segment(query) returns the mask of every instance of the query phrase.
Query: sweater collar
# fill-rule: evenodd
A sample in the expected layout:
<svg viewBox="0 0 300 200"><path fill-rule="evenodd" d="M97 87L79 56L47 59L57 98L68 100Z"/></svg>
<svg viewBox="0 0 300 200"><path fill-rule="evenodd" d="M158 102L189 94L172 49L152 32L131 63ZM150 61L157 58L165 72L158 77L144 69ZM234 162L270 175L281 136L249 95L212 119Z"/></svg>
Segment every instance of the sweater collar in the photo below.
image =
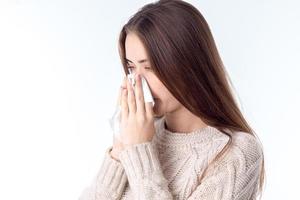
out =
<svg viewBox="0 0 300 200"><path fill-rule="evenodd" d="M210 142L214 141L214 142L226 144L229 139L229 137L214 127L210 126L207 126L196 130L192 132L172 132L165 127L165 118L164 116L162 117L157 119L155 123L156 131L155 137L153 138L155 142L156 142L163 145L170 146L174 146L192 144L198 144Z"/></svg>

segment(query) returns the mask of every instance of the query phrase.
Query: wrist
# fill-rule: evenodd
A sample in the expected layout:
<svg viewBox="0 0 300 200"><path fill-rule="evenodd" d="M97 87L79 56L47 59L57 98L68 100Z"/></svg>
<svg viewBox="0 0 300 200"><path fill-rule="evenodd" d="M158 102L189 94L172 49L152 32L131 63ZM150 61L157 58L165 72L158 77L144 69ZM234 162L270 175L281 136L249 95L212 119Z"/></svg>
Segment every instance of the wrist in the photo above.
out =
<svg viewBox="0 0 300 200"><path fill-rule="evenodd" d="M113 148L109 153L111 157L112 158L117 161L119 161L118 155L114 150Z"/></svg>

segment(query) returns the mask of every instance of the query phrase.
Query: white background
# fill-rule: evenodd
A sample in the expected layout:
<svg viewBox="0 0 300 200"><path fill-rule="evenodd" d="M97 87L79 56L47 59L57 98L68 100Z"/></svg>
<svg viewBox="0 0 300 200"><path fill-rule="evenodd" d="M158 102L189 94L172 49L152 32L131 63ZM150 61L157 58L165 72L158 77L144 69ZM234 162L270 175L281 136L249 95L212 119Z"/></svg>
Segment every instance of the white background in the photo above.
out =
<svg viewBox="0 0 300 200"><path fill-rule="evenodd" d="M139 0L123 1L109 1L93 0L87 1L63 0L40 1L36 0L0 0L0 199L6 200L19 199L44 200L63 199L77 199L83 188L88 185L100 167L105 149L112 144L112 136L109 128L108 119L113 113L122 76L122 70L117 48L117 39L122 26L142 5L152 2ZM239 98L242 110L264 145L267 180L263 200L297 199L299 195L300 166L298 153L299 147L300 78L299 62L300 48L300 3L293 1L262 0L242 1L237 0L217 1L189 1L201 11L210 26L224 63L230 75Z"/></svg>

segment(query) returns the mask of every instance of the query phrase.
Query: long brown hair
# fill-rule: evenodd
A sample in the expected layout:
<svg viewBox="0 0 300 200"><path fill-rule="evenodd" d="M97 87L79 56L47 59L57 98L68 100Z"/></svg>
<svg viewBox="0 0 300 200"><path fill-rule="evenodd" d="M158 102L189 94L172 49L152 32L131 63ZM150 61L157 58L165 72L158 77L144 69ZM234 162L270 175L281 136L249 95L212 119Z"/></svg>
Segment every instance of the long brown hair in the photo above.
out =
<svg viewBox="0 0 300 200"><path fill-rule="evenodd" d="M154 72L159 79L176 99L191 112L202 119L205 123L216 128L230 137L229 141L223 149L214 160L224 155L232 141L232 136L225 130L236 131L240 131L257 136L243 116L236 102L231 89L232 83L224 67L208 24L200 12L193 6L186 2L178 0L161 0L156 2L145 5L134 15L129 20L122 28L119 38L119 52L125 73L129 73L127 68L125 56L125 43L126 35L130 32L136 34L142 42L146 50L149 61ZM263 157L260 175L259 191L261 195L265 176L264 159ZM205 173L204 172L200 179L201 180Z"/></svg>

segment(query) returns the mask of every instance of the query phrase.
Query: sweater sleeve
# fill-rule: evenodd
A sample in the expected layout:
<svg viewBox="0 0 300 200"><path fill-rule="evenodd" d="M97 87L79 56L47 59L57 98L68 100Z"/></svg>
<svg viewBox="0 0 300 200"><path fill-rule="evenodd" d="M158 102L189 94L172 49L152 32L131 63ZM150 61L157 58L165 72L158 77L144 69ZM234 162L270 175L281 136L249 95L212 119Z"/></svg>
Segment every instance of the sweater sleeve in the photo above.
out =
<svg viewBox="0 0 300 200"><path fill-rule="evenodd" d="M133 194L135 200L144 199L142 200L155 199L168 200L173 199L172 195L168 188L168 183L162 172L162 170L158 159L157 150L152 146L154 145L150 142L143 143L132 145L122 150L119 155L119 159L123 166L127 175L129 184Z"/></svg>
<svg viewBox="0 0 300 200"><path fill-rule="evenodd" d="M114 159L110 156L110 152L113 147L108 147L105 153L103 161L100 169L90 185L83 190L78 200L119 200L121 197L127 183L127 177L124 169L120 162Z"/></svg>

